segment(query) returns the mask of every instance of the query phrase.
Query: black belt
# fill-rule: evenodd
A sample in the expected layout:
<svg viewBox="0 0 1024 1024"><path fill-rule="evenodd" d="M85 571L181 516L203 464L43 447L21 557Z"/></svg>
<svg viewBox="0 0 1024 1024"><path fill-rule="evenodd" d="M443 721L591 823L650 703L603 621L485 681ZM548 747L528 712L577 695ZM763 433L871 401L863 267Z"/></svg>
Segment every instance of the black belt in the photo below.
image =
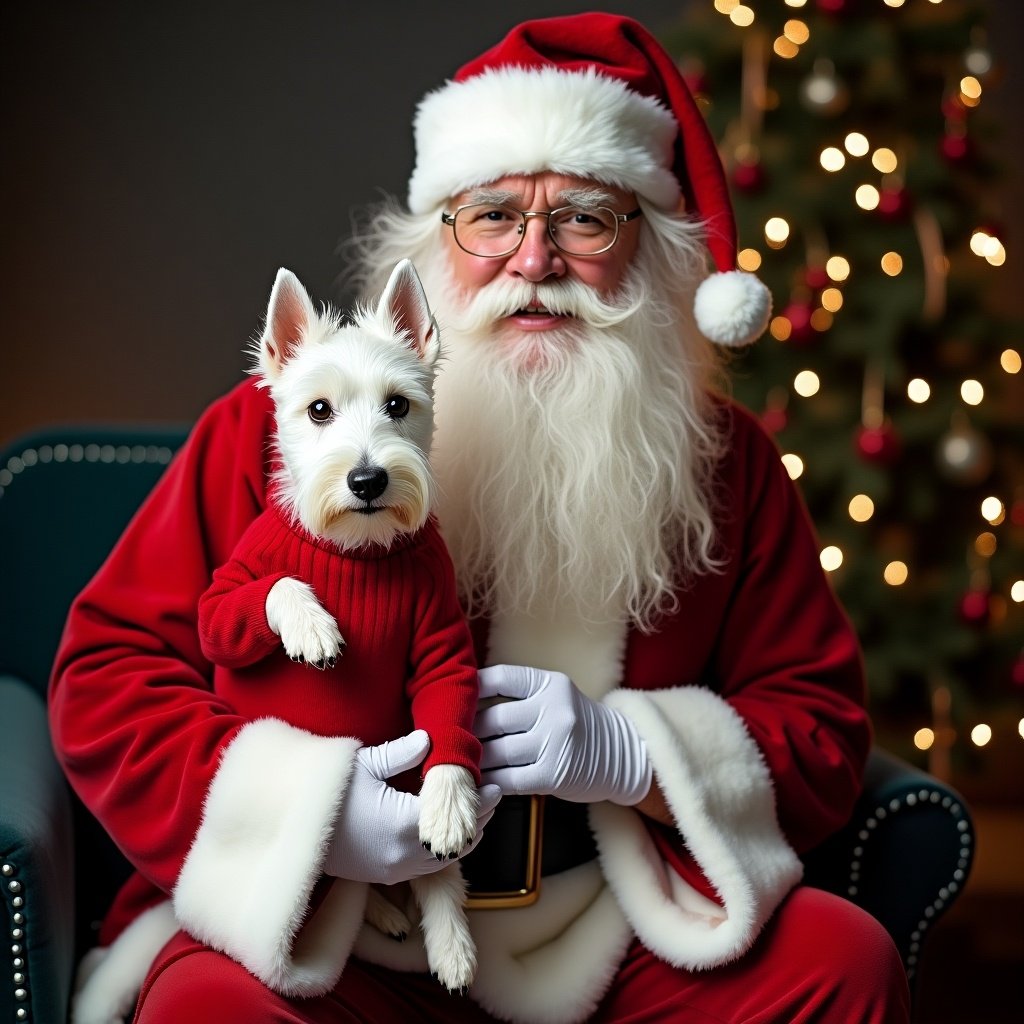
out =
<svg viewBox="0 0 1024 1024"><path fill-rule="evenodd" d="M470 905L478 908L528 905L538 897L540 877L558 874L597 858L597 848L587 820L587 805L549 798L505 796L486 827L482 840L473 852L462 859L463 874L467 882Z"/></svg>

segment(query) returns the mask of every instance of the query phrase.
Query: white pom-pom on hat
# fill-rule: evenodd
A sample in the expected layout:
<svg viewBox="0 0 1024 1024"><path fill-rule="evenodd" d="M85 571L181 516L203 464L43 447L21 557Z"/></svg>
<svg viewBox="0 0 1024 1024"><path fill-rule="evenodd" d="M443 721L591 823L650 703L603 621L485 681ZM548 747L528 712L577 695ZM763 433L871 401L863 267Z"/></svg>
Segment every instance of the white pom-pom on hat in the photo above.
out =
<svg viewBox="0 0 1024 1024"><path fill-rule="evenodd" d="M771 294L763 283L753 274L740 270L711 273L697 288L694 301L694 314L699 329L711 341L729 347L738 347L749 344L758 338L766 328L772 307Z"/></svg>

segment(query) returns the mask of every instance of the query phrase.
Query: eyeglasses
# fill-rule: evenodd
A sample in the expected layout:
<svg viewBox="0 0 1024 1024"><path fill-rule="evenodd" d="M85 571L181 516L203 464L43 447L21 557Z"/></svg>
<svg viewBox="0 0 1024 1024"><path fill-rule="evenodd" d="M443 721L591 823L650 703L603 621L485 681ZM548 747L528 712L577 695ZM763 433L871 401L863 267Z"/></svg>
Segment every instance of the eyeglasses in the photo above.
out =
<svg viewBox="0 0 1024 1024"><path fill-rule="evenodd" d="M507 206L490 203L460 205L453 213L442 212L441 219L445 225L452 227L456 244L469 254L481 257L501 257L510 255L518 249L524 239L528 218L546 218L548 235L558 249L571 256L593 256L609 251L618 239L620 224L634 220L642 214L640 207L623 215L605 207L566 206L550 211L523 211Z"/></svg>

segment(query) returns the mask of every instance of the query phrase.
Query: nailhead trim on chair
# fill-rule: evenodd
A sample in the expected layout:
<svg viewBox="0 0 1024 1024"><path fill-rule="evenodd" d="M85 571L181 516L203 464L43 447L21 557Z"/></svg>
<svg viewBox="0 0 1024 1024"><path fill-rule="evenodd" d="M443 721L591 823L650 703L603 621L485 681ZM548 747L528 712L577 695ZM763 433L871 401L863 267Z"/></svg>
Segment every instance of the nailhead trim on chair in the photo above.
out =
<svg viewBox="0 0 1024 1024"><path fill-rule="evenodd" d="M27 469L40 464L73 462L130 464L149 463L168 464L173 453L169 447L156 445L116 446L109 444L58 444L25 449L19 456L11 456L4 467L0 468L0 498L18 475Z"/></svg>
<svg viewBox="0 0 1024 1024"><path fill-rule="evenodd" d="M5 862L0 867L4 894L10 906L11 933L11 962L14 1000L19 1003L27 1003L29 998L28 967L25 951L25 898L23 894L23 884L17 877L17 871L13 863ZM29 1021L29 1010L27 1006L19 1006L15 1014L15 1021Z"/></svg>
<svg viewBox="0 0 1024 1024"><path fill-rule="evenodd" d="M971 842L970 825L960 804L951 797L923 787L920 791L890 800L887 806L881 806L865 821L865 828L859 831L858 837L862 844L854 848L851 864L848 893L852 898L858 895L861 863L864 853L864 847L878 826L887 816L915 806L919 803L941 804L957 822L956 826L960 834L960 854L954 876L946 886L941 887L934 902L924 908L923 915L916 928L911 934L905 965L909 980L914 978L924 934L964 881L971 857Z"/></svg>
<svg viewBox="0 0 1024 1024"><path fill-rule="evenodd" d="M9 457L6 464L0 468L0 499L18 476L31 467L52 463L105 463L114 464L169 463L173 454L169 447L156 445L116 446L108 444L57 443L26 449L19 455ZM4 895L9 903L12 926L10 937L11 963L14 1001L21 1004L16 1010L14 1019L20 1023L30 1021L29 997L30 993L26 935L25 899L23 883L18 879L15 864L5 862L0 867Z"/></svg>

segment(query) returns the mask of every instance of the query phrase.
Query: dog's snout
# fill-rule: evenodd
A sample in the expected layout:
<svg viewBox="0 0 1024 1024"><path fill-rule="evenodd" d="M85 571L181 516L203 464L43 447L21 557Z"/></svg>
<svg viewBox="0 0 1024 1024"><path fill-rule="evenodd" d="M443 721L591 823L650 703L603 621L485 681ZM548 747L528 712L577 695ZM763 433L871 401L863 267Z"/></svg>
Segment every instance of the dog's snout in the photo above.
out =
<svg viewBox="0 0 1024 1024"><path fill-rule="evenodd" d="M355 496L361 500L369 502L383 494L388 484L388 474L382 467L359 467L350 471L347 477L348 487Z"/></svg>

